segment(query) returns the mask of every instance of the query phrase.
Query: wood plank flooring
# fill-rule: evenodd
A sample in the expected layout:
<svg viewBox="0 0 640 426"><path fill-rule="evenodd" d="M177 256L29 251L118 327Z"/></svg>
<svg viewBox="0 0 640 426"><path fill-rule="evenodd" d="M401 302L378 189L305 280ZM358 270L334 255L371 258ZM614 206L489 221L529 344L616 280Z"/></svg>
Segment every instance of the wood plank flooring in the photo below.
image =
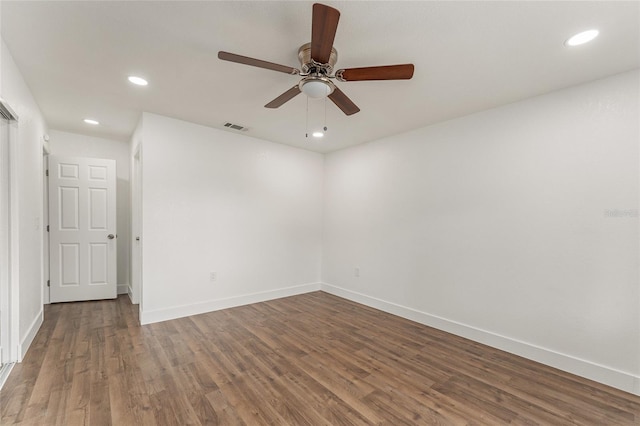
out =
<svg viewBox="0 0 640 426"><path fill-rule="evenodd" d="M356 425L383 424L389 425L446 424L640 425L640 397L565 373L422 325L323 293L317 292L145 326L138 326L137 306L132 306L126 296L110 301L58 304L45 306L45 321L23 363L16 366L0 394L0 424L34 425Z"/></svg>

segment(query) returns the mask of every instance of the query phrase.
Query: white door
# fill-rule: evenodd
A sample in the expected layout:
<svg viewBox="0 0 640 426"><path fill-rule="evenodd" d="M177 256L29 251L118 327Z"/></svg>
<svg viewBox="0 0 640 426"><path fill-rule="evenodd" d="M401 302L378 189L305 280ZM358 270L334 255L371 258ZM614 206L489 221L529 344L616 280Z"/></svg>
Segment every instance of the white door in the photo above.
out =
<svg viewBox="0 0 640 426"><path fill-rule="evenodd" d="M50 234L50 299L52 303L59 302L117 298L116 267L116 164L114 160L83 158L71 158L51 156L49 160L49 212Z"/></svg>

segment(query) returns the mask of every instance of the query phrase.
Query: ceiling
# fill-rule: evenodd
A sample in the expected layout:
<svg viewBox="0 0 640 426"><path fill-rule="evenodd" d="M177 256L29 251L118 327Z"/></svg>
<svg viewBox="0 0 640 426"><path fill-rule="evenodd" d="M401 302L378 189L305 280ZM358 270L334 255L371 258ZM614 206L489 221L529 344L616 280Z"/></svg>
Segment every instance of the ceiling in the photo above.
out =
<svg viewBox="0 0 640 426"><path fill-rule="evenodd" d="M541 2L331 1L325 3L340 10L341 15L334 46L338 52L337 69L414 62L416 71L412 80L336 83L362 110L349 118L329 101L309 101L309 131L326 124L329 129L323 139L305 138L307 99L301 94L278 109L267 109L262 106L294 85L300 77L218 60L217 52L222 50L299 68L297 48L311 39L311 1L156 2L152 1L1 1L1 34L41 109L50 128L120 140L129 140L143 110L221 129L226 121L250 128L245 135L320 152L328 152L640 67L640 2L593 1ZM562 43L571 35L590 28L600 29L600 36L590 44L569 48ZM131 73L149 79L148 87L132 86L126 79ZM98 119L101 125L92 127L82 122L87 117Z"/></svg>

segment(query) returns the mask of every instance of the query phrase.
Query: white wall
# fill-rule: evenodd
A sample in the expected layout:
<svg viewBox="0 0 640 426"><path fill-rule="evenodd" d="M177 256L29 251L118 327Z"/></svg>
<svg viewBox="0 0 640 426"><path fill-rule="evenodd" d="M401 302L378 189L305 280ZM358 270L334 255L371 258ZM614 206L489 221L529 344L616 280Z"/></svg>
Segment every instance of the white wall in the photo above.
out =
<svg viewBox="0 0 640 426"><path fill-rule="evenodd" d="M634 71L326 155L325 162L323 281L325 290L368 304L640 394L640 323L638 202L639 152L639 72Z"/></svg>
<svg viewBox="0 0 640 426"><path fill-rule="evenodd" d="M43 204L43 137L47 129L41 112L3 40L1 44L0 94L16 112L19 117L17 133L19 157L18 163L19 225L19 306L18 313L19 335L19 359L24 355L41 324L43 319L42 301L43 269L42 220Z"/></svg>
<svg viewBox="0 0 640 426"><path fill-rule="evenodd" d="M82 157L108 159L116 160L117 196L116 202L117 206L117 281L119 294L127 293L129 283L130 233L130 198L129 187L130 165L129 144L124 142L53 130L49 130L51 155L60 156Z"/></svg>
<svg viewBox="0 0 640 426"><path fill-rule="evenodd" d="M320 154L201 126L152 114L144 113L142 124L143 165L142 170L142 219L143 287L141 321L147 323L276 297L319 289L321 249L323 158ZM210 281L210 272L217 272L216 281Z"/></svg>

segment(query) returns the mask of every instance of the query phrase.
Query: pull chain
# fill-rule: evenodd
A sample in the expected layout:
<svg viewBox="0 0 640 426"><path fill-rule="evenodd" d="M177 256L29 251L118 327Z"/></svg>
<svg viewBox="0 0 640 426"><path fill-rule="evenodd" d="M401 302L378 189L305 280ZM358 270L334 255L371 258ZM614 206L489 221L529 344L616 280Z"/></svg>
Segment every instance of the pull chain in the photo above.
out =
<svg viewBox="0 0 640 426"><path fill-rule="evenodd" d="M324 124L323 129L326 133L327 129L327 124L326 126L327 121L326 117L327 111L327 97L325 97L324 100Z"/></svg>
<svg viewBox="0 0 640 426"><path fill-rule="evenodd" d="M306 97L306 128L305 137L308 138L308 128L309 110L309 99L310 98Z"/></svg>

